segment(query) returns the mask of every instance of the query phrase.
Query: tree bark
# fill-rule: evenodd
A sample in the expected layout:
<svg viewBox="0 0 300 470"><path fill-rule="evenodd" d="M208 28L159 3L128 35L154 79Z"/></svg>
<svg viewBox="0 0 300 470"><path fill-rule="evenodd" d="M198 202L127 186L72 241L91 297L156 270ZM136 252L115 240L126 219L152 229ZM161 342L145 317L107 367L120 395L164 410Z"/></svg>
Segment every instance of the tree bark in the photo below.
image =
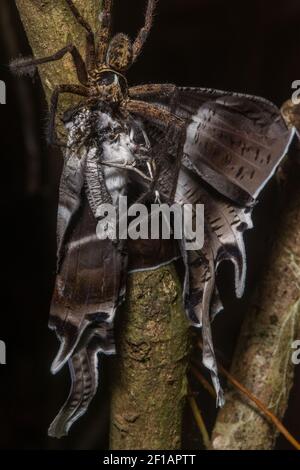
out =
<svg viewBox="0 0 300 470"><path fill-rule="evenodd" d="M128 285L129 297L120 315L117 327L118 347L118 356L113 377L111 424L111 448L115 450L120 449L146 449L150 450L169 449L181 449L181 426L184 401L186 394L186 374L188 350L188 324L183 311L181 289L174 266L171 265L154 271L142 272L130 276Z"/></svg>
<svg viewBox="0 0 300 470"><path fill-rule="evenodd" d="M20 0L15 0L33 53L36 58L43 57L50 55L69 44L75 44L84 57L85 52L85 30L77 23L64 0ZM39 73L48 103L49 103L51 95L57 85L62 84L67 84L78 83L73 62L69 53L63 59L40 66L39 67ZM99 12L99 0L74 0L74 3L87 20L96 31L97 28L97 20ZM61 116L63 112L78 102L78 97L69 94L65 94L60 97L58 115ZM64 127L57 118L58 128L58 134L64 134Z"/></svg>
<svg viewBox="0 0 300 470"><path fill-rule="evenodd" d="M115 382L112 387L111 434L111 444L114 449L121 448L132 449L145 448L149 449L180 448L181 419L183 404L183 398L186 392L185 379L188 345L188 326L181 302L180 288L174 267L169 266L152 272L132 274L129 281L128 300L122 313L118 336L119 348L119 357L116 367ZM75 21L64 0L15 0L35 58L43 57L53 53L70 43L74 43L83 55L85 50L85 32ZM48 103L55 86L64 83L78 83L71 58L67 55L63 60L40 66L39 71ZM99 0L74 0L75 4L96 31L98 14ZM73 95L64 95L59 102L59 114L76 104L77 100ZM58 128L59 134L65 133L58 118Z"/></svg>
<svg viewBox="0 0 300 470"><path fill-rule="evenodd" d="M283 418L288 405L289 394L293 384L294 368L292 361L292 343L300 337L300 171L300 163L295 160L287 164L287 187L286 202L278 222L278 227L271 253L261 284L243 325L236 350L231 370L232 375L245 386L269 408L279 419ZM228 390L225 406L219 413L212 437L213 448L219 450L269 450L274 448L278 432L257 410L249 401L234 390ZM287 117L289 107L285 106L283 114Z"/></svg>

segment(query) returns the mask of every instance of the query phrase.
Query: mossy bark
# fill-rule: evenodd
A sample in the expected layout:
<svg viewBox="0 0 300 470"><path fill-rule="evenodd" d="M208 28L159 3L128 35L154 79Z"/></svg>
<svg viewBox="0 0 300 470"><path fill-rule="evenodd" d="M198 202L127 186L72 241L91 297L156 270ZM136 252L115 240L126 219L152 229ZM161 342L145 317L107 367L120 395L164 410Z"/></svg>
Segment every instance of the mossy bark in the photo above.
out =
<svg viewBox="0 0 300 470"><path fill-rule="evenodd" d="M181 426L183 409L186 393L186 374L188 346L188 323L183 312L181 289L174 267L171 265L166 267L152 271L137 273L130 276L128 286L129 294L128 299L120 315L117 327L118 347L118 355L113 375L111 425L111 448L115 450L120 449L181 449Z"/></svg>
<svg viewBox="0 0 300 470"><path fill-rule="evenodd" d="M292 343L300 336L300 167L300 163L297 159L288 163L285 174L288 191L282 213L278 220L277 232L261 284L243 325L236 350L231 372L234 377L245 386L269 408L279 419L283 419L287 407L294 376L294 366L292 362ZM213 448L219 450L270 450L274 448L278 432L249 401L231 388L227 394L225 407L219 413L212 438ZM297 121L300 125L300 113ZM287 113L287 104L284 108Z"/></svg>
<svg viewBox="0 0 300 470"><path fill-rule="evenodd" d="M185 379L188 345L188 326L181 303L180 287L174 268L170 266L146 273L137 273L130 276L128 291L128 300L121 316L118 335L119 353L112 393L112 407L111 444L114 449L119 448L134 449L138 448L159 449L167 448L174 449L180 448L181 419L184 396L186 392ZM15 0L35 58L44 57L71 43L76 44L83 56L85 49L85 32L75 21L64 0ZM71 58L68 54L63 60L40 66L39 71L48 103L55 86L64 83L78 83ZM96 30L100 0L74 0L75 5ZM77 103L77 98L72 95L63 95L59 105L59 114ZM63 127L58 119L58 133L63 134Z"/></svg>

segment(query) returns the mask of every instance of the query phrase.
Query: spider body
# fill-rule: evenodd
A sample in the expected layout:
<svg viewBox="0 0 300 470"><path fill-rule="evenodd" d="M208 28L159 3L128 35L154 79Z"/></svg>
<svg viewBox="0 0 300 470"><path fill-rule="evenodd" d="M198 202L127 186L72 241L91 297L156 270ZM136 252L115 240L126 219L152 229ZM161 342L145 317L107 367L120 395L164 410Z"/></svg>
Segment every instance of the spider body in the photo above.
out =
<svg viewBox="0 0 300 470"><path fill-rule="evenodd" d="M205 204L205 242L202 251L188 251L185 237L178 243L186 270L183 291L184 308L193 326L202 327L203 345L203 363L209 369L216 392L218 405L223 405L224 399L219 380L210 327L211 319L220 311L222 306L215 280L219 264L228 260L234 264L236 295L240 297L244 289L246 268L243 232L252 227L251 210L257 197L280 163L292 139L293 132L287 128L276 106L262 98L210 89L177 87L169 84L157 84L128 87L125 73L137 59L150 32L156 1L148 0L145 23L133 43L125 34L118 34L111 39L112 0L103 0L99 38L97 37L71 0L65 0L76 20L86 31L86 58L82 58L76 46L69 44L51 56L39 59L18 59L12 63L13 71L30 74L37 66L61 59L66 54L71 54L78 79L77 84L59 84L51 96L49 135L50 141L55 141L55 124L59 97L63 93L71 93L83 98L75 110L68 110L65 116L68 138L61 181L58 214L58 252L57 275L51 308L50 327L55 330L61 345L51 369L54 374L68 362L72 378L71 393L49 430L50 435L60 437L66 434L71 426L87 409L97 390L99 353L112 354L114 350L113 321L118 308L124 300L126 291L126 275L128 270L151 269L174 259L174 252L164 243L135 244L133 260L127 260L128 246L120 240L113 241L97 235L113 231L116 227L101 222L102 204L111 203L117 206L119 198L133 190L135 200L157 197L170 204Z"/></svg>
<svg viewBox="0 0 300 470"><path fill-rule="evenodd" d="M89 79L88 85L90 100L90 102L94 102L101 101L108 103L115 106L119 106L128 96L128 88L126 80L122 75L116 73L110 69L104 69L100 70L96 70L90 74Z"/></svg>
<svg viewBox="0 0 300 470"><path fill-rule="evenodd" d="M14 72L21 74L27 73L32 74L35 67L54 61L59 60L66 54L71 54L76 71L79 84L62 84L57 86L53 92L51 99L49 127L49 142L55 142L55 123L59 97L64 93L74 94L85 98L87 104L102 101L113 105L121 110L124 115L133 114L148 119L156 120L167 129L170 122L182 129L183 122L169 111L163 110L154 105L134 99L146 94L155 95L161 91L169 92L168 85L162 85L153 90L146 85L138 88L128 89L127 81L124 74L137 59L146 41L152 26L156 0L148 0L145 24L133 43L126 34L120 33L111 38L111 16L113 4L113 0L104 0L100 17L101 25L98 41L90 26L81 15L72 0L65 0L78 23L86 30L86 56L84 60L75 45L70 44L51 56L39 59L19 59L12 62L11 67Z"/></svg>
<svg viewBox="0 0 300 470"><path fill-rule="evenodd" d="M114 36L109 45L106 59L107 65L118 72L124 73L126 71L131 67L133 60L133 46L131 41L127 35L120 33Z"/></svg>
<svg viewBox="0 0 300 470"><path fill-rule="evenodd" d="M89 72L88 79L88 84L87 86L89 90L90 101L94 102L101 101L118 107L128 99L128 83L126 77L120 72L106 65L104 65Z"/></svg>

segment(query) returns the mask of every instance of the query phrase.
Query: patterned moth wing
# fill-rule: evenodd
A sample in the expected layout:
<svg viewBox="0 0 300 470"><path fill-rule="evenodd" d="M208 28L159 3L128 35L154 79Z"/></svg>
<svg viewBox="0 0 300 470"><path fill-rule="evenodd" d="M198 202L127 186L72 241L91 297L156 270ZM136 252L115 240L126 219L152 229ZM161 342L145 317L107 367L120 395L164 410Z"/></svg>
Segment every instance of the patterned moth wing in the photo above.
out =
<svg viewBox="0 0 300 470"><path fill-rule="evenodd" d="M61 344L51 369L55 374L68 362L72 381L69 397L49 429L49 436L61 437L67 434L72 424L84 414L97 390L98 382L98 353L115 354L113 327L116 311L125 298L127 271L144 270L167 263L178 256L173 244L162 240L136 240L128 243L115 237L114 223L100 218L98 210L106 203L117 207L120 196L128 196L129 205L142 199L146 201L154 195L154 187L150 192L140 173L147 171L149 162L155 153L157 161L157 178L155 190L168 201L174 196L179 167L178 159L180 146L176 138L171 146L163 130L135 118L116 115L110 108L101 103L92 109L80 108L67 113L68 144L60 186L57 230L58 260L55 287L51 307L49 327L56 332ZM121 165L134 163L138 174L125 169ZM105 239L104 234L112 230L113 239ZM158 169L160 155L166 157ZM121 169L108 164L120 164ZM120 214L116 211L116 224ZM174 132L171 128L168 135Z"/></svg>
<svg viewBox="0 0 300 470"><path fill-rule="evenodd" d="M177 183L181 163L183 143L180 132L171 126L166 132L166 127L143 119L143 126L151 143L152 153L156 171L155 183L153 188L159 195L161 202L168 203L172 203ZM170 240L157 239L141 240L133 240L128 239L129 260L129 264L128 268L129 272L139 271L161 266L167 264L181 256L177 245Z"/></svg>
<svg viewBox="0 0 300 470"><path fill-rule="evenodd" d="M62 177L58 218L58 273L52 305L50 326L55 329L61 342L61 349L51 369L56 373L68 360L72 378L72 386L69 398L50 428L50 434L58 437L65 434L73 422L85 412L97 389L98 352L113 353L114 349L112 330L115 313L125 295L125 274L127 270L127 250L123 244L97 239L96 232L98 206L108 202L116 203L120 194L126 194L127 187L143 189L141 182L107 169L99 161L134 158L129 136L137 131L149 140L158 171L155 187L165 202L175 201L181 204L205 204L205 240L203 250L189 252L185 239L180 246L185 265L184 302L187 314L194 325L202 328L204 349L203 362L211 372L219 406L223 404L223 394L219 383L210 325L212 319L222 306L215 283L216 270L222 261L230 260L235 266L236 295L241 296L244 289L246 266L243 232L251 227L251 208L258 195L279 164L292 138L293 132L287 130L276 107L260 98L211 90L178 88L170 99L166 96L148 100L173 112L185 122L184 141L180 133L171 127L166 129L150 120L130 120L125 132L120 121L112 119L112 114L97 110L84 110L73 116L69 128L69 147ZM153 243L142 241L128 245L134 261L129 264L129 270L147 269L168 262L177 256L171 244L161 243L153 256ZM134 143L135 152L141 144ZM134 198L139 196L133 190Z"/></svg>
<svg viewBox="0 0 300 470"><path fill-rule="evenodd" d="M67 401L59 414L50 427L49 435L60 437L66 434L72 423L83 414L96 391L97 385L97 379L98 353L111 354L115 352L112 327L115 312L125 293L125 281L123 277L126 270L126 257L119 248L114 246L110 240L99 240L96 235L96 221L84 196L81 205L66 245L66 250L57 275L51 310L50 327L55 330L61 342L61 347L51 367L53 373L58 372L68 360L72 381L71 391Z"/></svg>
<svg viewBox="0 0 300 470"><path fill-rule="evenodd" d="M197 204L203 204L205 229L204 245L201 250L186 250L185 245L185 240L183 240L182 252L186 271L183 293L184 303L187 314L194 326L202 327L203 345L203 363L210 371L217 394L217 402L221 407L224 402L223 393L219 382L210 324L215 315L222 309L222 305L215 282L217 269L222 261L228 260L233 263L235 270L235 288L237 297L241 297L244 290L246 271L246 261L243 234L245 230L252 228L250 208L237 207L220 195L216 194L200 182L197 175L184 167L182 167L179 177L176 195L176 202L182 204L193 204L195 219L195 208Z"/></svg>
<svg viewBox="0 0 300 470"><path fill-rule="evenodd" d="M178 105L176 113L189 121L184 149L183 164L195 172L205 181L220 193L229 198L234 202L241 205L251 205L272 176L285 155L294 135L294 130L287 129L286 125L277 107L265 99L253 96L212 90L188 88L181 88L178 93Z"/></svg>
<svg viewBox="0 0 300 470"><path fill-rule="evenodd" d="M126 253L121 244L115 244L109 239L101 240L96 235L97 224L96 211L99 204L111 202L111 197L104 183L103 170L99 164L99 145L93 137L93 114L85 109L75 113L67 125L69 133L67 149L60 187L57 230L58 260L57 274L51 308L49 327L54 329L61 343L59 351L52 365L51 371L56 374L68 361L71 374L72 382L70 394L64 406L49 428L49 435L59 437L65 435L74 421L78 419L86 410L97 389L98 377L98 353L112 354L115 350L113 338L112 326L115 313L125 294Z"/></svg>
<svg viewBox="0 0 300 470"><path fill-rule="evenodd" d="M217 269L222 261L229 260L234 264L236 295L241 298L244 290L246 270L246 260L243 234L245 230L252 228L251 211L258 196L273 174L285 155L294 135L294 130L287 128L276 106L262 98L240 94L200 88L176 88L172 97L153 98L153 102L170 110L186 122L186 133L182 159L182 166L179 175L175 201L181 204L205 204L205 239L203 249L199 251L188 251L184 239L181 248L185 265L184 302L188 317L195 326L202 327L203 343L203 363L210 371L217 394L217 404L221 406L224 402L223 392L220 386L212 339L210 322L222 307L215 281Z"/></svg>

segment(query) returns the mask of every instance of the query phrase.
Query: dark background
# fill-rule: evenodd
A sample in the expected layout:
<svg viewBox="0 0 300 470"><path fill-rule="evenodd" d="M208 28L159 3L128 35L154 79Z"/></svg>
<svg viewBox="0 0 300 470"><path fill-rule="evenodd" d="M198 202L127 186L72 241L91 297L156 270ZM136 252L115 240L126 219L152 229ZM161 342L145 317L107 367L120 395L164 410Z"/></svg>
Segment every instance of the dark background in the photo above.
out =
<svg viewBox="0 0 300 470"><path fill-rule="evenodd" d="M56 377L51 376L49 370L58 345L53 333L47 329L49 305L54 278L55 258L55 227L57 190L61 163L61 155L45 146L44 132L47 110L39 80L17 79L10 76L7 65L10 59L19 55L30 55L30 50L13 0L0 0L0 78L7 83L7 105L0 107L0 151L1 173L0 197L1 231L1 295L0 338L7 343L7 366L0 366L0 448L29 449L51 448L78 449L107 448L108 398L110 359L104 359L101 368L103 386L88 413L73 429L69 438L59 441L46 438L46 430L68 392L69 380L67 371ZM139 61L129 73L130 84L164 82L231 90L260 95L270 99L280 106L291 94L291 82L300 78L300 4L298 0L176 0L161 0L152 35ZM275 180L263 194L254 215L256 229L246 235L248 249L249 271L246 295L242 301L234 301L233 296L231 270L225 267L218 278L226 308L214 326L216 343L230 361L244 312L259 278L279 206L279 193ZM141 0L116 1L115 30L127 32L133 36L142 21L142 11L146 2ZM293 434L300 439L300 375L298 366L296 385L293 390L285 423ZM185 433L185 445L188 449L197 444L192 418L187 410ZM215 415L214 402L203 396L206 419L212 425ZM288 448L286 442L280 437L277 448Z"/></svg>

